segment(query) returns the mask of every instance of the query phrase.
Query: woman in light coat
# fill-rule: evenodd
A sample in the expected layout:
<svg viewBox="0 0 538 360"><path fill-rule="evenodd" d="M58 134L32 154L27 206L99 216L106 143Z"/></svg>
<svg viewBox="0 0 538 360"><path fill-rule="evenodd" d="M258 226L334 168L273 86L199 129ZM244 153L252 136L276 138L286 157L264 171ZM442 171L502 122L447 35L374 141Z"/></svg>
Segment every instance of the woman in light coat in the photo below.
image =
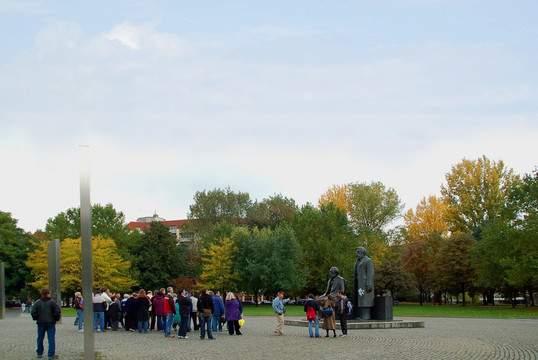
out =
<svg viewBox="0 0 538 360"><path fill-rule="evenodd" d="M323 305L321 308L322 311L330 307L333 309L332 315L328 317L323 317L322 329L326 329L326 337L329 337L329 330L333 330L333 337L336 337L336 329L335 314L334 307L335 309L335 304L334 299L332 295L329 295L324 301Z"/></svg>

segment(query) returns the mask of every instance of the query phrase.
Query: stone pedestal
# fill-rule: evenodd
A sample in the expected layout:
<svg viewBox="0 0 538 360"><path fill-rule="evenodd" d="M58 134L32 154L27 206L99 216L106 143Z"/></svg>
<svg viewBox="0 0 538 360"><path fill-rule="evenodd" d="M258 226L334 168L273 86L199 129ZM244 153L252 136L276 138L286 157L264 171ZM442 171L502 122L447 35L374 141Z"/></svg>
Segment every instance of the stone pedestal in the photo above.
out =
<svg viewBox="0 0 538 360"><path fill-rule="evenodd" d="M372 317L373 319L381 321L393 321L393 301L392 297L388 296L383 296L381 297L375 297L374 301L374 305Z"/></svg>

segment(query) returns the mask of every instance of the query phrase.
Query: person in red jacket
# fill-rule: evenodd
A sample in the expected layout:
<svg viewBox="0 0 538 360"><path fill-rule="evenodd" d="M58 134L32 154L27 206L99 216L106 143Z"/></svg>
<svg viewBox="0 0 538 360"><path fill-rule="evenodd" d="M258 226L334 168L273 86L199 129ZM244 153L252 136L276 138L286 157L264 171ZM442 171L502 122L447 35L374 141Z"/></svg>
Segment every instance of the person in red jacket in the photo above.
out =
<svg viewBox="0 0 538 360"><path fill-rule="evenodd" d="M176 311L175 302L173 296L173 290L172 286L167 288L167 293L164 300L164 309L166 318L165 331L165 337L170 338L175 337L171 333L171 329Z"/></svg>

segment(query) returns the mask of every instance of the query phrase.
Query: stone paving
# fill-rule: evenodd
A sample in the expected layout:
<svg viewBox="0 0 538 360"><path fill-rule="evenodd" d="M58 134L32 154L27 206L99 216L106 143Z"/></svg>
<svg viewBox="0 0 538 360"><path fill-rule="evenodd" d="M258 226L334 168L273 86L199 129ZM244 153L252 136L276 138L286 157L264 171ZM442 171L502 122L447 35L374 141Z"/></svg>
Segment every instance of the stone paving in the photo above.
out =
<svg viewBox="0 0 538 360"><path fill-rule="evenodd" d="M246 317L242 336L230 336L226 332L216 335L216 341L200 340L198 332L189 332L189 339L166 339L160 331L141 334L123 331L99 333L95 334L95 348L100 354L102 359L206 359L220 357L232 359L444 359L538 359L538 319L475 319L453 318L401 318L426 322L424 328L406 329L350 330L347 338L332 338L310 339L306 327L284 326L285 336L278 336L272 333L277 320L270 316ZM6 319L0 321L0 360L35 359L36 326L28 314L21 314L15 310L8 310ZM83 359L83 336L73 324L74 318L66 317L56 328L57 353L61 359ZM47 347L45 339L45 352Z"/></svg>

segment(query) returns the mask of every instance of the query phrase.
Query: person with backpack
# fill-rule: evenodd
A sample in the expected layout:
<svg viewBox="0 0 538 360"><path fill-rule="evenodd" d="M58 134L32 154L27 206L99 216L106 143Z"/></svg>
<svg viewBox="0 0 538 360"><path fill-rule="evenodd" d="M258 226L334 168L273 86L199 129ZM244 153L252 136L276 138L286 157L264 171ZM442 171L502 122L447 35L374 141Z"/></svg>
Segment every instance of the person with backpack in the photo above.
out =
<svg viewBox="0 0 538 360"><path fill-rule="evenodd" d="M308 300L304 306L304 310L306 313L307 319L309 322L309 334L312 339L314 336L312 326L313 321L315 325L315 337L320 339L319 330L319 320L317 314L320 308L318 302L314 298L314 294L308 294Z"/></svg>
<svg viewBox="0 0 538 360"><path fill-rule="evenodd" d="M349 302L343 290L339 290L338 293L338 297L339 307L336 308L339 309L340 324L342 333L339 337L346 337L347 335L347 322L348 308L349 308L348 304Z"/></svg>

